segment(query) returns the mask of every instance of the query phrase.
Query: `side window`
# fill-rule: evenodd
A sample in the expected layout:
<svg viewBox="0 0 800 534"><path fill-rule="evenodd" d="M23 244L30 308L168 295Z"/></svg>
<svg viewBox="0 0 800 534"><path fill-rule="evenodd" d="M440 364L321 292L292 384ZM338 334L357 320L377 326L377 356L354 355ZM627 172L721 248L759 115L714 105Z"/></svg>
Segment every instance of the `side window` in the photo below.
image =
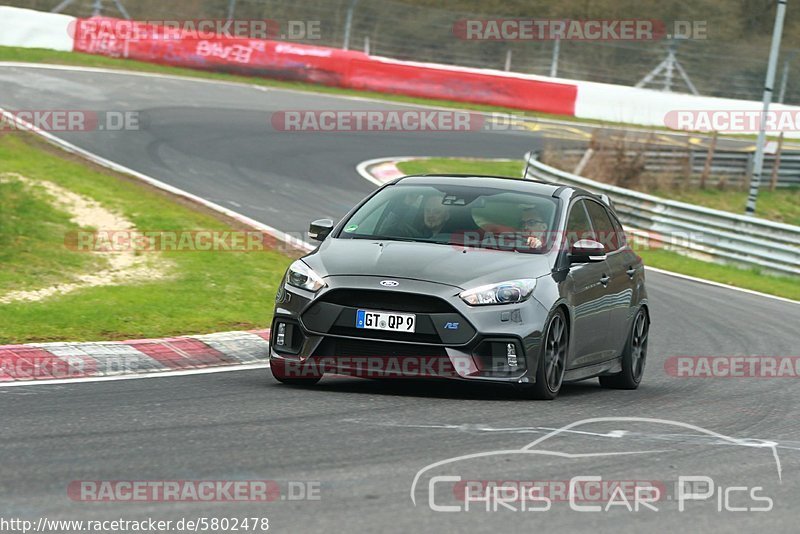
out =
<svg viewBox="0 0 800 534"><path fill-rule="evenodd" d="M615 231L618 237L619 246L624 247L628 245L627 238L625 231L617 217L612 215L611 219L614 226Z"/></svg>
<svg viewBox="0 0 800 534"><path fill-rule="evenodd" d="M620 249L620 244L617 232L605 207L597 202L587 200L586 205L595 233L595 239L604 245L606 252L610 252Z"/></svg>
<svg viewBox="0 0 800 534"><path fill-rule="evenodd" d="M566 228L567 230L566 243L569 248L576 242L582 239L594 239L591 226L584 205L584 201L580 200L571 206Z"/></svg>

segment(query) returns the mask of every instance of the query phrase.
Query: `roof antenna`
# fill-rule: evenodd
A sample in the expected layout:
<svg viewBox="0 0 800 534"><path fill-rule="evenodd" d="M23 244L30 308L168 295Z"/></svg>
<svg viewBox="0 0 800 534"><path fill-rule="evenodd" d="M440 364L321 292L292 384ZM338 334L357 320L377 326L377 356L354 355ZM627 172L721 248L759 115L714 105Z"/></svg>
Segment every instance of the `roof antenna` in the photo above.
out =
<svg viewBox="0 0 800 534"><path fill-rule="evenodd" d="M531 151L525 154L526 163L525 168L523 172L522 178L527 180L527 175L530 164L531 158L535 156L535 152Z"/></svg>

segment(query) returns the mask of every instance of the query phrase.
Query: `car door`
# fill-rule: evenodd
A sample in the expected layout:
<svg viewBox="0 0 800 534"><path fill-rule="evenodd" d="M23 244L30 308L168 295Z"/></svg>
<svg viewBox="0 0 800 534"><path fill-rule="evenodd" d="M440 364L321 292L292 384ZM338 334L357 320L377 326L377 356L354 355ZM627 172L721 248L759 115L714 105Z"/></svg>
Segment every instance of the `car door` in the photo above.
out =
<svg viewBox="0 0 800 534"><path fill-rule="evenodd" d="M631 255L635 256L632 251L623 247L619 234L612 221L612 217L605 206L599 202L588 198L585 203L595 235L596 240L604 244L608 269L608 274L610 278L604 299L604 307L607 311L609 320L608 325L607 344L609 352L608 358L614 358L620 354L628 334L631 307L634 293L634 284L633 277L629 272L633 267Z"/></svg>
<svg viewBox="0 0 800 534"><path fill-rule="evenodd" d="M571 264L568 276L570 281L571 293L570 298L573 309L573 352L570 368L582 367L605 359L609 346L607 334L609 320L606 305L607 288L602 282L608 278L609 267L606 261L577 264ZM567 220L565 243L568 251L576 241L586 238L594 239L594 233L583 200L579 199L571 205Z"/></svg>

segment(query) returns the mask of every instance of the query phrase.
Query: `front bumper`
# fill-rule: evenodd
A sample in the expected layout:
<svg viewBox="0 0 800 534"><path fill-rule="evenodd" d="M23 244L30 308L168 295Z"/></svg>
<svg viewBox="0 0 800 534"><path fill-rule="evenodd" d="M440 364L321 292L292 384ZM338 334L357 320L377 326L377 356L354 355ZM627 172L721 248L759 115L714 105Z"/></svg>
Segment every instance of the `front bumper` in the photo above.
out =
<svg viewBox="0 0 800 534"><path fill-rule="evenodd" d="M388 377L441 378L516 383L534 382L543 326L548 312L534 299L512 305L470 307L458 297L459 287L399 278L399 287L388 289L379 284L383 277L336 276L326 278L327 286L315 294L290 286L282 286L278 292L272 329L271 360L305 373L335 373L374 378ZM417 314L416 332L412 334L355 329L356 309L363 309Z"/></svg>

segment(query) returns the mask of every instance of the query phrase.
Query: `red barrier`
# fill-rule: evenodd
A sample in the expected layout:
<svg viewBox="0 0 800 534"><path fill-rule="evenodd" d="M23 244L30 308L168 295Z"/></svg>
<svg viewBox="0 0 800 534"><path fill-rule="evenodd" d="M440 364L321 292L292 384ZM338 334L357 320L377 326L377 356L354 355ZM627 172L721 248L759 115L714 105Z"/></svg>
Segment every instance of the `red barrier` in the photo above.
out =
<svg viewBox="0 0 800 534"><path fill-rule="evenodd" d="M152 26L136 23L135 30L130 28L132 23L115 19L95 17L91 19L78 19L75 31L75 44L74 51L170 65L229 72L346 87L345 73L348 60L357 56L368 57L362 53L322 47L258 39L223 37L212 39L200 39L187 36L178 39L166 38ZM137 35L135 39L127 38L133 33Z"/></svg>
<svg viewBox="0 0 800 534"><path fill-rule="evenodd" d="M352 58L348 75L348 87L379 92L440 99L538 111L562 115L574 115L577 86L525 78L518 76L488 73L473 69L460 69L432 64L419 64L376 58Z"/></svg>
<svg viewBox="0 0 800 534"><path fill-rule="evenodd" d="M544 81L518 75L506 75L432 64L419 64L371 57L363 53L332 48L267 40L219 36L212 39L203 39L187 34L179 34L180 38L167 38L153 26L107 18L96 17L89 19L78 19L75 29L75 51L170 65L236 73L403 95L491 105L566 115L574 115L577 87L573 85Z"/></svg>

